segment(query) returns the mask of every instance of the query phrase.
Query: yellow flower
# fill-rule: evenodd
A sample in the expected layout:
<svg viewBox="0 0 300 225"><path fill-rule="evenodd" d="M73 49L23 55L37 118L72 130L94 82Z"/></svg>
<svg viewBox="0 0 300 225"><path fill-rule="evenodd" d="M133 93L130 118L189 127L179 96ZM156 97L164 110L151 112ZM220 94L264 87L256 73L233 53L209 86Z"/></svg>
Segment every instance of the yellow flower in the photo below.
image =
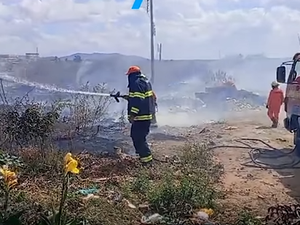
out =
<svg viewBox="0 0 300 225"><path fill-rule="evenodd" d="M5 184L10 188L11 188L17 184L17 178L16 173L9 170L7 165L6 167L6 165L1 168L0 169L0 173L2 174L4 181Z"/></svg>
<svg viewBox="0 0 300 225"><path fill-rule="evenodd" d="M64 158L64 164L66 165L72 158L72 154L71 153L67 153Z"/></svg>
<svg viewBox="0 0 300 225"><path fill-rule="evenodd" d="M79 173L78 165L78 161L73 158L71 153L67 153L65 157L64 156L65 171L66 173L70 173L77 174Z"/></svg>
<svg viewBox="0 0 300 225"><path fill-rule="evenodd" d="M212 216L214 213L213 209L209 208L210 209L204 208L199 211L205 212L208 216Z"/></svg>

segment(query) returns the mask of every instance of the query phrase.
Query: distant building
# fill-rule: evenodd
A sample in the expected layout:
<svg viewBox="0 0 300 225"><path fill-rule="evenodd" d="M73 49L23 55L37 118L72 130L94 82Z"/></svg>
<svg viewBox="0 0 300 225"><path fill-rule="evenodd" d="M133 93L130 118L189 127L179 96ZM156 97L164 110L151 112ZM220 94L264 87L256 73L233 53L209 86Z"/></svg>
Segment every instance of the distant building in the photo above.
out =
<svg viewBox="0 0 300 225"><path fill-rule="evenodd" d="M29 59L35 59L39 58L39 53L25 53L26 60L27 59L31 60Z"/></svg>
<svg viewBox="0 0 300 225"><path fill-rule="evenodd" d="M10 58L10 55L8 54L0 54L0 58L2 59L6 59Z"/></svg>

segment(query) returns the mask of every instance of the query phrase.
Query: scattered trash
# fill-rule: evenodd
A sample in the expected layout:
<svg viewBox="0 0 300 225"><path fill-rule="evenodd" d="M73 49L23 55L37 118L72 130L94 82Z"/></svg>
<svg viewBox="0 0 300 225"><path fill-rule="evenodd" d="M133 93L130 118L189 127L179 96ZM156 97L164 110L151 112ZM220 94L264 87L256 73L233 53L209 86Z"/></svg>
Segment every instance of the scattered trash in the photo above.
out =
<svg viewBox="0 0 300 225"><path fill-rule="evenodd" d="M265 197L261 195L258 195L257 197L263 200L265 199Z"/></svg>
<svg viewBox="0 0 300 225"><path fill-rule="evenodd" d="M195 217L198 219L206 221L209 219L209 216L206 212L200 211L196 213Z"/></svg>
<svg viewBox="0 0 300 225"><path fill-rule="evenodd" d="M112 177L104 177L96 178L92 179L92 182L102 182L110 180L118 180L122 178L119 176L114 176Z"/></svg>
<svg viewBox="0 0 300 225"><path fill-rule="evenodd" d="M234 130L239 129L237 127L233 126L229 126L224 129L226 130Z"/></svg>
<svg viewBox="0 0 300 225"><path fill-rule="evenodd" d="M213 215L214 213L215 212L211 209L203 208L204 209L200 209L200 211L199 211L193 216L200 220L208 221L209 217Z"/></svg>
<svg viewBox="0 0 300 225"><path fill-rule="evenodd" d="M149 210L150 206L147 204L141 204L137 207L141 210Z"/></svg>
<svg viewBox="0 0 300 225"><path fill-rule="evenodd" d="M199 211L201 211L206 213L210 216L212 216L214 213L213 209L209 208L210 209L204 208Z"/></svg>
<svg viewBox="0 0 300 225"><path fill-rule="evenodd" d="M136 209L137 207L131 203L130 204L129 200L125 199L124 200L127 204L129 208Z"/></svg>
<svg viewBox="0 0 300 225"><path fill-rule="evenodd" d="M141 223L144 224L155 224L161 222L163 220L163 216L159 215L161 214L156 213L148 217L147 216L143 216L141 220Z"/></svg>
<svg viewBox="0 0 300 225"><path fill-rule="evenodd" d="M94 194L98 192L98 189L96 188L90 188L88 189L82 189L77 191L77 193L79 193L83 195L85 195Z"/></svg>
<svg viewBox="0 0 300 225"><path fill-rule="evenodd" d="M123 199L123 195L121 193L114 191L110 191L108 195L108 198L111 202L116 203L121 202Z"/></svg>
<svg viewBox="0 0 300 225"><path fill-rule="evenodd" d="M82 198L82 200L86 202L87 201L91 199L97 199L101 197L93 194L88 194L87 196Z"/></svg>

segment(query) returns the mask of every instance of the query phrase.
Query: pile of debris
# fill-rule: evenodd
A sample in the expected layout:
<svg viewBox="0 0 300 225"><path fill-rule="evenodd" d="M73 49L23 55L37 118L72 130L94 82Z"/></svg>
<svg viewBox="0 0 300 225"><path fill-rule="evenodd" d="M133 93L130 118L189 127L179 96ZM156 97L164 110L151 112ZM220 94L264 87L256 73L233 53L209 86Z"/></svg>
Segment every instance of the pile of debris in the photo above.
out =
<svg viewBox="0 0 300 225"><path fill-rule="evenodd" d="M266 101L266 98L255 93L244 90L238 90L235 84L231 81L226 81L216 86L210 87L205 88L205 92L199 92L195 93L195 97L202 102L202 106L208 109L219 109L225 111L239 111L253 109L257 109L263 107Z"/></svg>
<svg viewBox="0 0 300 225"><path fill-rule="evenodd" d="M204 92L196 92L194 97L186 96L172 96L160 97L158 101L160 108L167 108L170 113L194 113L206 111L212 111L227 112L249 110L256 110L265 107L266 97L244 90L238 90L233 82L228 82L228 81L218 85L210 87L206 87Z"/></svg>

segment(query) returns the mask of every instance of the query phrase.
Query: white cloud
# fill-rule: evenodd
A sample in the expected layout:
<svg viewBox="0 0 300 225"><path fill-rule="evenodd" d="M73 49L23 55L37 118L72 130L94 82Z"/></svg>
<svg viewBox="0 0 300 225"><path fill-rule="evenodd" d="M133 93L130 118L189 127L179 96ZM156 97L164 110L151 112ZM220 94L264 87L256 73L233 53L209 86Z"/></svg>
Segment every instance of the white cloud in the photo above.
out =
<svg viewBox="0 0 300 225"><path fill-rule="evenodd" d="M155 21L157 33L156 40L163 43L163 55L167 58L215 58L220 54L257 54L261 53L274 56L291 56L299 47L297 36L300 22L300 2L296 0L252 0L191 0L187 1L177 0L154 0L155 8ZM7 4L7 0L1 0L0 9L0 48L2 53L23 53L27 51L33 51L37 45L43 55L55 54L59 55L77 52L118 52L133 55L149 56L149 17L144 9L136 10L131 10L133 0L93 0L87 1L63 0L16 0Z"/></svg>

